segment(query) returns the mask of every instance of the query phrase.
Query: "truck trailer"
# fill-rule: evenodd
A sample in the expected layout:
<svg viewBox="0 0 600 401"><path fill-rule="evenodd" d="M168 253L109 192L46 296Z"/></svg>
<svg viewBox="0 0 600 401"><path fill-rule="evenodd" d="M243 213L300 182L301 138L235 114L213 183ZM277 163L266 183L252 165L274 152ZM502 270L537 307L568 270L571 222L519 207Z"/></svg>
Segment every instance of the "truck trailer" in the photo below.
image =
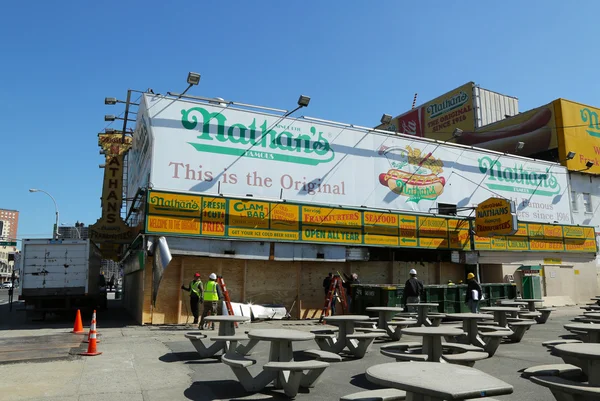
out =
<svg viewBox="0 0 600 401"><path fill-rule="evenodd" d="M21 264L20 268L21 292L19 299L25 301L25 306L28 316L41 315L44 319L47 313L62 313L77 309L97 308L106 305L106 288L100 286L101 255L97 246L89 240L67 239L63 240L45 239L24 239L22 245Z"/></svg>

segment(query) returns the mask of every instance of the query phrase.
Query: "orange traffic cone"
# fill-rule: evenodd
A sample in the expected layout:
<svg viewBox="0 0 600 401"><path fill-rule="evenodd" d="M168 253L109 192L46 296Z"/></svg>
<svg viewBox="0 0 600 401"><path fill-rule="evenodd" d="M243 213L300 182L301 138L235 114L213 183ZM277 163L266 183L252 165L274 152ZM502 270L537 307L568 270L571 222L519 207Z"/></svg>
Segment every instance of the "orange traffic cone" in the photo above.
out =
<svg viewBox="0 0 600 401"><path fill-rule="evenodd" d="M80 334L84 333L84 329L82 323L81 314L79 309L78 308L77 312L73 330L72 329L72 333L79 334Z"/></svg>
<svg viewBox="0 0 600 401"><path fill-rule="evenodd" d="M78 354L85 356L94 356L99 355L102 353L97 351L97 341L96 336L97 338L96 325L96 311L94 310L91 324L89 334L89 340L87 352Z"/></svg>
<svg viewBox="0 0 600 401"><path fill-rule="evenodd" d="M85 343L89 343L91 334L92 333L88 332L88 336L81 342ZM100 338L100 332L99 334L96 330L96 338L97 336L96 343L99 344L101 342L99 336Z"/></svg>

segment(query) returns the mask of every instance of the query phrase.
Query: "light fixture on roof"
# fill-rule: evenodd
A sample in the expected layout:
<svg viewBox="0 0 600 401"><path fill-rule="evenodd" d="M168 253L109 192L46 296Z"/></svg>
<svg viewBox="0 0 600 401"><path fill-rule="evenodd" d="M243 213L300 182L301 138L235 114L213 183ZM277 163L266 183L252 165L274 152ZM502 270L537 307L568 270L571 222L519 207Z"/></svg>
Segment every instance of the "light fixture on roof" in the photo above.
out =
<svg viewBox="0 0 600 401"><path fill-rule="evenodd" d="M187 83L191 86L196 85L198 85L200 81L201 75L197 73L193 72L189 72L188 75L187 79Z"/></svg>
<svg viewBox="0 0 600 401"><path fill-rule="evenodd" d="M300 96L297 103L299 107L306 107L308 106L311 99L309 96L301 95Z"/></svg>
<svg viewBox="0 0 600 401"><path fill-rule="evenodd" d="M594 166L594 162L589 160L586 163L586 169L589 169L593 167Z"/></svg>
<svg viewBox="0 0 600 401"><path fill-rule="evenodd" d="M572 160L576 155L576 153L571 151L569 151L566 157L566 160Z"/></svg>
<svg viewBox="0 0 600 401"><path fill-rule="evenodd" d="M458 138L463 134L463 130L459 129L460 128L455 128L452 134L452 138Z"/></svg>
<svg viewBox="0 0 600 401"><path fill-rule="evenodd" d="M114 115L105 115L104 117L104 121L108 122L112 122L116 120L116 116Z"/></svg>
<svg viewBox="0 0 600 401"><path fill-rule="evenodd" d="M105 97L104 105L114 105L118 102L116 98L112 97Z"/></svg>
<svg viewBox="0 0 600 401"><path fill-rule="evenodd" d="M380 120L381 123L384 124L389 124L392 120L392 116L388 114L383 114Z"/></svg>
<svg viewBox="0 0 600 401"><path fill-rule="evenodd" d="M516 144L515 151L517 152L521 151L524 148L525 144L524 142L519 142Z"/></svg>

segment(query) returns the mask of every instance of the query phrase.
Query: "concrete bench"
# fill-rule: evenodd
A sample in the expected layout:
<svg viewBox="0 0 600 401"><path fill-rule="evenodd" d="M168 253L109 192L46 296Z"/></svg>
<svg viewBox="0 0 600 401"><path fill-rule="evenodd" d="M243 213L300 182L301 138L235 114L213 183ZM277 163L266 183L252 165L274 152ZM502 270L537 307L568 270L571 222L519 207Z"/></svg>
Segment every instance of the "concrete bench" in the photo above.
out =
<svg viewBox="0 0 600 401"><path fill-rule="evenodd" d="M600 399L600 387L597 387L584 383L567 380L556 376L533 376L528 379L537 384L546 387L551 391L557 400L596 400Z"/></svg>
<svg viewBox="0 0 600 401"><path fill-rule="evenodd" d="M454 343L443 342L442 344L442 348L448 350L453 354L457 353L473 351L476 352L483 352L484 350L483 348L475 346L470 344Z"/></svg>
<svg viewBox="0 0 600 401"><path fill-rule="evenodd" d="M549 317L552 311L556 311L556 308L544 307L546 308L538 308L537 311L540 312L541 316L540 317L536 317L535 319L538 324L545 324Z"/></svg>
<svg viewBox="0 0 600 401"><path fill-rule="evenodd" d="M201 358L208 358L214 356L218 353L225 350L226 344L225 342L214 342L207 347L202 340L206 339L208 337L204 334L188 333L184 336L189 339Z"/></svg>
<svg viewBox="0 0 600 401"><path fill-rule="evenodd" d="M370 321L358 321L354 323L356 329L357 328L361 327L372 328L376 328L376 322Z"/></svg>
<svg viewBox="0 0 600 401"><path fill-rule="evenodd" d="M247 335L243 334L235 334L237 335L223 336L218 336L210 337L211 341L224 343L224 348L226 353L230 351L234 351L239 353L243 355L248 355L248 352L256 345L257 341L255 340L250 340ZM238 341L250 341L249 345L238 345Z"/></svg>
<svg viewBox="0 0 600 401"><path fill-rule="evenodd" d="M582 343L582 341L581 340L569 339L560 339L558 340L554 340L546 341L542 343L542 346L552 349L554 346L562 344L578 343Z"/></svg>
<svg viewBox="0 0 600 401"><path fill-rule="evenodd" d="M522 372L522 376L526 378L533 376L557 376L565 378L573 378L578 377L582 374L582 370L578 367L570 364L551 364L549 365L542 365L531 367Z"/></svg>
<svg viewBox="0 0 600 401"><path fill-rule="evenodd" d="M405 342L401 343L397 343L387 344L380 347L380 350L392 350L405 351L411 348L418 348L422 347L422 343L418 342Z"/></svg>
<svg viewBox="0 0 600 401"><path fill-rule="evenodd" d="M534 319L542 316L540 312L525 311L527 312L521 312L517 315L522 318L530 318Z"/></svg>
<svg viewBox="0 0 600 401"><path fill-rule="evenodd" d="M381 335L378 337L383 337L387 336L387 334L386 330L382 329L374 328L361 327L363 328L355 328L356 333L357 332L364 333L376 333Z"/></svg>
<svg viewBox="0 0 600 401"><path fill-rule="evenodd" d="M280 382L286 396L293 398L297 395L300 387L309 388L314 386L326 368L330 366L329 363L322 361L292 361L288 362L267 362L262 369L266 372L274 372L279 374ZM287 372L287 375L282 373Z"/></svg>
<svg viewBox="0 0 600 401"><path fill-rule="evenodd" d="M394 389L382 389L366 391L359 392L344 396L340 398L340 401L397 401L406 399L406 392L402 390Z"/></svg>
<svg viewBox="0 0 600 401"><path fill-rule="evenodd" d="M441 357L448 362L453 364L457 364L470 367L474 366L475 362L479 360L487 359L489 357L488 353L484 352L470 351L454 354L445 354Z"/></svg>
<svg viewBox="0 0 600 401"><path fill-rule="evenodd" d="M397 362L404 361L418 361L425 362L429 359L427 354L413 353L406 353L395 351L396 352L389 350L381 349L380 352L383 355L396 359Z"/></svg>
<svg viewBox="0 0 600 401"><path fill-rule="evenodd" d="M514 332L510 330L494 328L493 330L480 331L479 336L483 339L485 344L484 351L488 353L490 358L494 355L497 350L503 339L503 338L507 338L514 334Z"/></svg>
<svg viewBox="0 0 600 401"><path fill-rule="evenodd" d="M230 367L238 380L246 392L256 392L260 391L277 378L277 372L267 371L262 371L255 377L252 376L248 370L248 368L256 363L255 360L247 358L244 356L237 353L230 352L225 354L221 357L221 361Z"/></svg>
<svg viewBox="0 0 600 401"><path fill-rule="evenodd" d="M315 349L306 350L302 351L305 354L319 361L330 362L341 362L343 358L339 355L331 352L320 350Z"/></svg>
<svg viewBox="0 0 600 401"><path fill-rule="evenodd" d="M381 333L354 333L346 336L346 345L354 357L361 358L368 352L371 345L376 338L381 337Z"/></svg>
<svg viewBox="0 0 600 401"><path fill-rule="evenodd" d="M510 341L515 342L520 342L523 337L525 333L532 325L536 324L535 320L523 320L521 321L517 321L509 322L509 327L515 332L511 336L507 337Z"/></svg>

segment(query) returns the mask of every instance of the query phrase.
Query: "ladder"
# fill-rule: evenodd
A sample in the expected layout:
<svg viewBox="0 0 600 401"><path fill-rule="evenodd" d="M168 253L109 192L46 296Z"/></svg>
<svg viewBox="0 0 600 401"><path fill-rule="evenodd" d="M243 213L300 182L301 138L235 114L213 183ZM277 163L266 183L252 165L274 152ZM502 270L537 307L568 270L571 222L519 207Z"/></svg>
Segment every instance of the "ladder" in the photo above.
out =
<svg viewBox="0 0 600 401"><path fill-rule="evenodd" d="M343 282L340 276L338 274L332 278L329 289L325 298L325 302L319 322L323 322L324 317L329 316L331 309L331 305L337 289L340 298L340 302L342 306L342 313L345 314L348 310L346 302L346 296L345 291L343 286Z"/></svg>
<svg viewBox="0 0 600 401"><path fill-rule="evenodd" d="M234 314L228 290L227 289L224 280L222 276L218 276L217 278L217 282L219 285L222 291L227 310L228 314L228 315L233 316ZM236 329L238 326L237 321L235 324L234 322Z"/></svg>

